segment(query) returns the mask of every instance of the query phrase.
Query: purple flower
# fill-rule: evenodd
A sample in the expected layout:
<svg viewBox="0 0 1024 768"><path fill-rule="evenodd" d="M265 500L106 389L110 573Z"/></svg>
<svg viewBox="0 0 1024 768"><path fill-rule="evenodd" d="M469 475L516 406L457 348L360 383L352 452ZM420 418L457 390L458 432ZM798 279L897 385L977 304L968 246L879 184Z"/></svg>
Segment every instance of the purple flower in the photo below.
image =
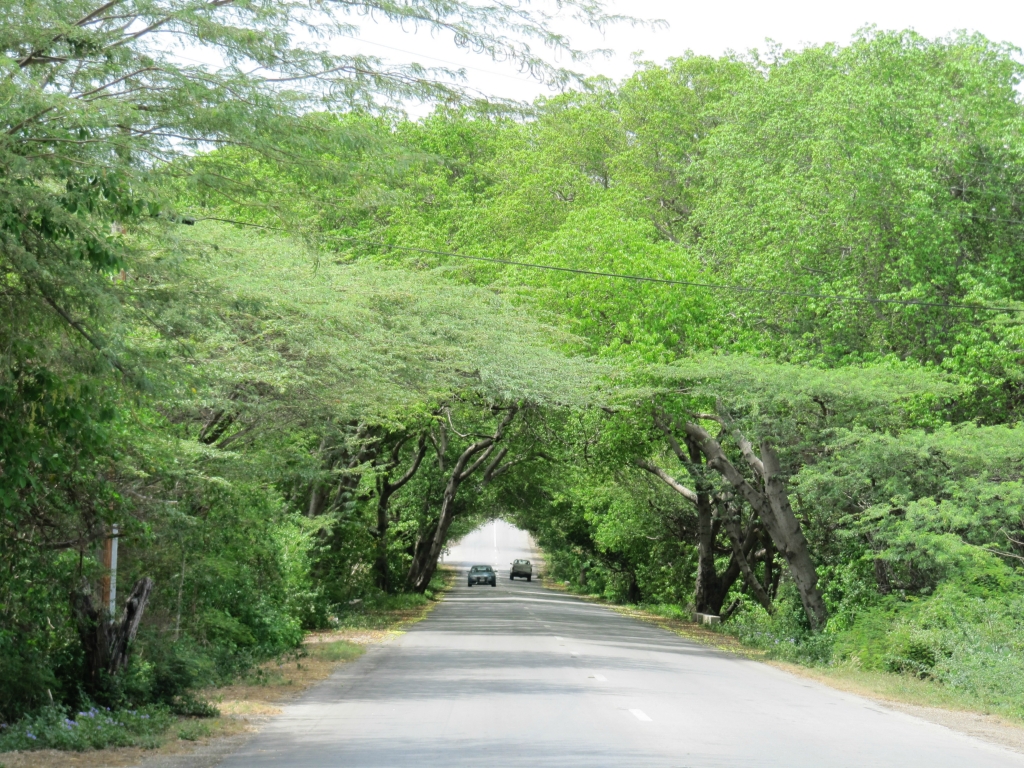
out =
<svg viewBox="0 0 1024 768"><path fill-rule="evenodd" d="M37 738L33 733L27 732L26 734L27 738L34 740L38 739Z"/></svg>

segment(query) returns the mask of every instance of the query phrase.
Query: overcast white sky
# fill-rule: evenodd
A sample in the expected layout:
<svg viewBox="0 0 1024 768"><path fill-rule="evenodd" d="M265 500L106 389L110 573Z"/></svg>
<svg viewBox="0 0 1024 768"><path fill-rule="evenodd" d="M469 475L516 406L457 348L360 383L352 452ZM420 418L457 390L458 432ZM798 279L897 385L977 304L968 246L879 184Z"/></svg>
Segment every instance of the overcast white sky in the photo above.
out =
<svg viewBox="0 0 1024 768"><path fill-rule="evenodd" d="M912 28L931 38L960 29L979 31L991 39L1024 48L1024 0L865 0L850 2L812 2L808 0L701 2L686 0L609 0L609 11L650 19L664 19L670 26L657 31L620 24L607 30L604 37L567 24L561 27L570 34L575 48L612 48L616 54L610 59L595 59L588 72L620 79L633 71L631 53L643 50L645 59L659 62L688 50L717 57L728 50L744 51L750 48L765 50L767 37L790 49L808 43L847 42L858 28L872 24L884 29ZM438 58L467 68L468 83L490 95L527 100L549 92L544 86L517 73L514 68L456 48L449 40L422 33L417 35L363 21L359 38L351 41L352 50L396 61L415 61L426 66L439 64ZM548 7L547 0L534 0L533 6Z"/></svg>

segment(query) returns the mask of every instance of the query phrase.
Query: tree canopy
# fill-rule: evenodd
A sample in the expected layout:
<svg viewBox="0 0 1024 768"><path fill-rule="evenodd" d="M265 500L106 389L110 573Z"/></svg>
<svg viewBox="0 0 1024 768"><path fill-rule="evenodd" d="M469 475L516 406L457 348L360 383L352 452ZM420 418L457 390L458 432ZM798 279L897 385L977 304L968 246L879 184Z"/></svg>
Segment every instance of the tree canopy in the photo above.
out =
<svg viewBox="0 0 1024 768"><path fill-rule="evenodd" d="M4 6L0 205L2 458L0 462L0 720L56 703L180 704L190 688L231 679L247 666L296 646L305 630L336 626L354 607L430 590L443 549L487 517L501 516L532 532L547 556L548 574L577 590L674 614L716 613L727 631L780 657L911 674L959 688L986 706L1020 714L1020 591L1024 528L1020 505L1021 331L1024 314L1024 111L1020 52L972 34L938 39L866 28L848 44L712 58L685 53L663 64L642 61L624 82L573 80L530 47L538 43L579 56L546 18L509 3L196 4L128 0L101 5L56 1ZM337 53L365 14L429 28L564 87L529 106L475 101L446 73ZM110 620L101 612L102 545L120 525L122 582L145 609L128 653L97 653L94 638L128 631L129 609ZM562 3L594 26L614 22L597 3ZM436 104L429 116L411 121L398 107L412 97Z"/></svg>

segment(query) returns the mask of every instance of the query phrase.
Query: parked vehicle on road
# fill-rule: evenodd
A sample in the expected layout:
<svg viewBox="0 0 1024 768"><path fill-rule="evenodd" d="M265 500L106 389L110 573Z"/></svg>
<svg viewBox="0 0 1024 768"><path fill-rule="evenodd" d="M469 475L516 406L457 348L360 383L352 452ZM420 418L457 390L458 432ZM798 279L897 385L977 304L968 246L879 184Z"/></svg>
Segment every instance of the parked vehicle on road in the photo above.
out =
<svg viewBox="0 0 1024 768"><path fill-rule="evenodd" d="M470 568L468 575L468 586L471 587L475 584L489 584L493 587L496 587L496 574L491 566L487 565L475 565Z"/></svg>
<svg viewBox="0 0 1024 768"><path fill-rule="evenodd" d="M510 581L517 577L525 578L528 582L532 580L532 566L529 560L521 559L516 559L511 563L510 574Z"/></svg>

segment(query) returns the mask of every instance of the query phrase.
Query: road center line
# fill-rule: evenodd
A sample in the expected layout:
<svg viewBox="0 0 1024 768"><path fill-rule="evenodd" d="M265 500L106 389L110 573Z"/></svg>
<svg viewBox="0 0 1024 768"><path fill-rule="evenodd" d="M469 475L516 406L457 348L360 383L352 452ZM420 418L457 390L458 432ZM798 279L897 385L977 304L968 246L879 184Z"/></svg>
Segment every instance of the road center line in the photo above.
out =
<svg viewBox="0 0 1024 768"><path fill-rule="evenodd" d="M571 609L579 608L583 608L599 610L607 610L601 606L592 605L585 603L572 601L543 599L523 597L494 597L468 598L446 597L443 602L487 602L514 601L546 603L564 606Z"/></svg>
<svg viewBox="0 0 1024 768"><path fill-rule="evenodd" d="M652 722L651 718L645 714L642 710L638 709L630 709L629 711L639 720L645 722Z"/></svg>

